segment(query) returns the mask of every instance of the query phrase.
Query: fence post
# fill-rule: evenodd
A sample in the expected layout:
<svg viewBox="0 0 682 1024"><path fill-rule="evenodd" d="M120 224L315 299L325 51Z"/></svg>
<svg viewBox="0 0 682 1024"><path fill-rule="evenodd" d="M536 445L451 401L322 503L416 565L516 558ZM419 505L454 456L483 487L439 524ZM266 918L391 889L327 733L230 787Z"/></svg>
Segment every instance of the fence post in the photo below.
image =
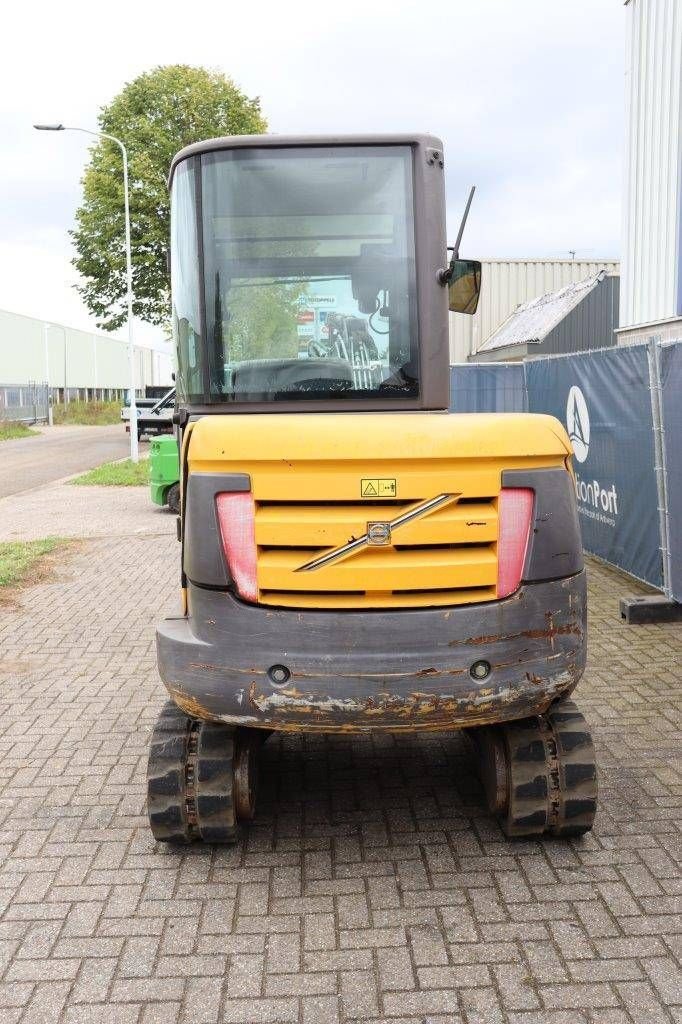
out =
<svg viewBox="0 0 682 1024"><path fill-rule="evenodd" d="M663 590L666 598L672 598L670 583L670 561L667 482L665 455L665 443L662 413L661 392L661 377L660 340L657 336L649 340L647 347L651 407L654 437L655 469L657 488L657 498L663 569Z"/></svg>

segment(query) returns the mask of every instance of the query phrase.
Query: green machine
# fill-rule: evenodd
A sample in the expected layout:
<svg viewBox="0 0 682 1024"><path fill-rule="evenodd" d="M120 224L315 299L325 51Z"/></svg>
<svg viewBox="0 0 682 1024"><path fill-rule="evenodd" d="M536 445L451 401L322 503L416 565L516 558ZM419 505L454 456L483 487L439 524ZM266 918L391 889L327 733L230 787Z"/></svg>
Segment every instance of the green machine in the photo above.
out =
<svg viewBox="0 0 682 1024"><path fill-rule="evenodd" d="M170 511L178 514L180 510L180 478L178 444L174 435L164 435L152 440L150 447L150 486L152 502L161 506L167 505Z"/></svg>

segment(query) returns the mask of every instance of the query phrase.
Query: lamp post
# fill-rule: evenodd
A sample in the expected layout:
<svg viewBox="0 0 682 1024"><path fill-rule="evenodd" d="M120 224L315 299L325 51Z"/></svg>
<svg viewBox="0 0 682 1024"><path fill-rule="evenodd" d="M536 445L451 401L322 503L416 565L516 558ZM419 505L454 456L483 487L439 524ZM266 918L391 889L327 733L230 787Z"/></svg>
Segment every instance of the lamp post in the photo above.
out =
<svg viewBox="0 0 682 1024"><path fill-rule="evenodd" d="M67 367L68 347L66 329L67 328L63 327L63 356L64 368L63 372L64 386L63 395L65 408L69 403L68 389L67 380Z"/></svg>
<svg viewBox="0 0 682 1024"><path fill-rule="evenodd" d="M105 138L117 144L121 151L123 162L125 231L128 336L128 348L130 379L130 453L131 461L136 463L139 459L137 425L137 411L135 395L135 376L133 334L133 303L129 197L128 172L128 160L126 147L121 140L111 134L75 127L71 127L60 124L35 124L34 128L43 131L77 131L100 138Z"/></svg>

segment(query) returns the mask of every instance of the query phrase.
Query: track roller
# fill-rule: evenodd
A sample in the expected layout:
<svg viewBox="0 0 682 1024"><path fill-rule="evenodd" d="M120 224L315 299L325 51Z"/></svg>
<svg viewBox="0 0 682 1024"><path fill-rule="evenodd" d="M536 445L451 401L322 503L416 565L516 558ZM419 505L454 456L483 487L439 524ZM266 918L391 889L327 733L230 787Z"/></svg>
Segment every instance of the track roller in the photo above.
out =
<svg viewBox="0 0 682 1024"><path fill-rule="evenodd" d="M152 732L147 773L148 813L152 833L157 841L183 843L199 840L211 843L229 844L238 841L240 821L252 819L255 813L259 753L263 738L252 731L187 717L172 701L168 701L162 710Z"/></svg>
<svg viewBox="0 0 682 1024"><path fill-rule="evenodd" d="M543 715L501 725L472 730L470 734L477 749L480 775L489 810L497 816L506 835L510 837L536 837L546 834L559 837L578 836L590 830L595 819L597 800L597 776L593 743L585 719L572 700L565 700L552 707Z"/></svg>

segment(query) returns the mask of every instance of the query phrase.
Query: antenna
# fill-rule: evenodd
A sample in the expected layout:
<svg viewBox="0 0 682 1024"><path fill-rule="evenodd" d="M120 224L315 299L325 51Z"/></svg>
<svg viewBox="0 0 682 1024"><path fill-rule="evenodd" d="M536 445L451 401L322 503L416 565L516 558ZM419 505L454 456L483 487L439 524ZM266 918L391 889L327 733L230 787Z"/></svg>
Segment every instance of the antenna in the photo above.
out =
<svg viewBox="0 0 682 1024"><path fill-rule="evenodd" d="M461 241L466 224L470 208L476 187L475 185L472 185L469 194L460 225L457 237L453 249L453 259L459 259L459 249Z"/></svg>

